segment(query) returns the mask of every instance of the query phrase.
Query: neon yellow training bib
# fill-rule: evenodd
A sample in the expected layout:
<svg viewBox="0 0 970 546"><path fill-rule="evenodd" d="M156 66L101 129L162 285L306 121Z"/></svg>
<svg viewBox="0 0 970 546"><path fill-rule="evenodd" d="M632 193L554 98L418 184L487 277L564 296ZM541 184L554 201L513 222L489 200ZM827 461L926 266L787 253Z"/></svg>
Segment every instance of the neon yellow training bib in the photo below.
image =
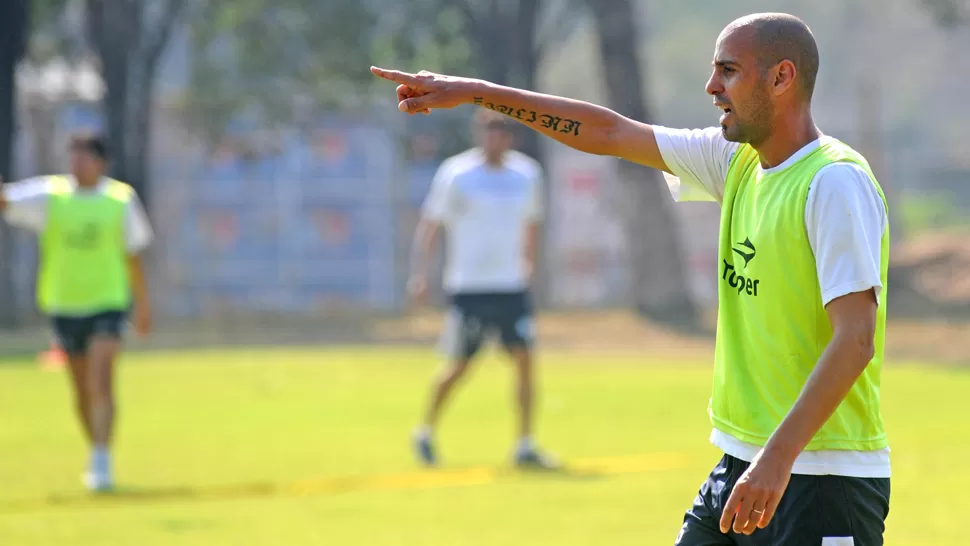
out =
<svg viewBox="0 0 970 546"><path fill-rule="evenodd" d="M864 157L834 138L822 137L819 147L781 172L764 173L756 150L745 144L736 151L728 171L722 208L719 249L719 306L713 391L709 409L713 427L742 441L763 447L795 402L833 333L822 302L814 255L809 242L805 224L805 208L811 181L822 167L837 162L852 162L868 172L885 204L885 198ZM885 288L878 307L874 357L838 409L805 450L877 450L888 446L880 410L880 382L884 351L886 319ZM886 288L889 253L888 228L882 237L880 279Z"/></svg>
<svg viewBox="0 0 970 546"><path fill-rule="evenodd" d="M127 207L134 194L132 187L111 179L105 192L80 195L67 177L51 177L50 183L45 227L40 236L40 264L37 294L40 310L53 314L87 314L110 310L125 310L130 304L130 296L125 239L125 222Z"/></svg>

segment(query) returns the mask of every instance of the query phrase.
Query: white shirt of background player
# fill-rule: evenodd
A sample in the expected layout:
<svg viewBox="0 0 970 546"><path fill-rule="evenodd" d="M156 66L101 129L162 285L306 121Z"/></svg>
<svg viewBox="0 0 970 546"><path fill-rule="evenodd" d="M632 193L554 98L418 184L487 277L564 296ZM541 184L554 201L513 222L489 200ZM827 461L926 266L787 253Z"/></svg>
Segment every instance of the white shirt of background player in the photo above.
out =
<svg viewBox="0 0 970 546"><path fill-rule="evenodd" d="M447 159L438 169L422 211L423 218L444 226L446 241L444 288L448 293L506 293L526 290L529 281L525 261L526 227L541 221L543 215L541 185L542 173L538 162L517 151L506 151L501 167L488 166L482 150L475 148Z"/></svg>

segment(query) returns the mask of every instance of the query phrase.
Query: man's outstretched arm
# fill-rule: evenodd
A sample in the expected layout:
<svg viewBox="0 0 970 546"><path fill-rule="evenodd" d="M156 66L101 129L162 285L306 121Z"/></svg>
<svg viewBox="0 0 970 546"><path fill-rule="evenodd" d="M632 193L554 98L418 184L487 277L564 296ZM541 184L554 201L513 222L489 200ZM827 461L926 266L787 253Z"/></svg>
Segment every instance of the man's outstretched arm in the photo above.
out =
<svg viewBox="0 0 970 546"><path fill-rule="evenodd" d="M473 104L502 113L539 132L577 150L598 155L608 155L669 172L660 152L651 126L625 117L607 108L582 101L502 86L481 80L454 77L426 72L414 74L372 67L372 72L376 75L399 84L397 91L400 110L407 113L425 113L436 108L451 108L464 104Z"/></svg>

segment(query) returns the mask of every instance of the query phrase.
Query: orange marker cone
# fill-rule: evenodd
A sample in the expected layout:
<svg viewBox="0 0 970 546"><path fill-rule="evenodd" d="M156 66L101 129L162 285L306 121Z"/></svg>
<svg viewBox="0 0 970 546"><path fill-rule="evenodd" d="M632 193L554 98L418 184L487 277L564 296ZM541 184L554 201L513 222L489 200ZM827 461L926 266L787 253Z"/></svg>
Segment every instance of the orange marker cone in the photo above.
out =
<svg viewBox="0 0 970 546"><path fill-rule="evenodd" d="M38 355L41 369L46 370L58 370L64 368L66 364L66 354L62 349L55 341L51 341L48 350L43 352Z"/></svg>

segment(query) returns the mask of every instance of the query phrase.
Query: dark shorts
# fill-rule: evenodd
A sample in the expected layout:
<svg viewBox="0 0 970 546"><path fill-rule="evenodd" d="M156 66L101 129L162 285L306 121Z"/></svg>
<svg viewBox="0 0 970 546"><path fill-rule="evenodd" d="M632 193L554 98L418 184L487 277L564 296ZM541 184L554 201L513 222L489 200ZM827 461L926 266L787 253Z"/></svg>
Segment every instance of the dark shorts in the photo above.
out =
<svg viewBox="0 0 970 546"><path fill-rule="evenodd" d="M475 355L489 336L497 334L501 342L506 349L523 348L530 348L533 342L534 331L534 311L531 299L527 292L514 292L512 293L461 293L450 296L450 307L441 339L441 348L448 357L455 359L467 359Z"/></svg>
<svg viewBox="0 0 970 546"><path fill-rule="evenodd" d="M719 523L721 514L735 484L749 464L726 455L715 468L701 488L692 508L687 513L675 546L881 546L889 508L890 482L889 478L854 478L850 477L793 475L774 517L767 527L756 531L751 536L719 533Z"/></svg>
<svg viewBox="0 0 970 546"><path fill-rule="evenodd" d="M123 311L106 311L87 316L52 316L52 322L54 333L61 348L69 355L76 355L86 353L90 340L95 336L103 336L119 338L123 335L127 313Z"/></svg>

